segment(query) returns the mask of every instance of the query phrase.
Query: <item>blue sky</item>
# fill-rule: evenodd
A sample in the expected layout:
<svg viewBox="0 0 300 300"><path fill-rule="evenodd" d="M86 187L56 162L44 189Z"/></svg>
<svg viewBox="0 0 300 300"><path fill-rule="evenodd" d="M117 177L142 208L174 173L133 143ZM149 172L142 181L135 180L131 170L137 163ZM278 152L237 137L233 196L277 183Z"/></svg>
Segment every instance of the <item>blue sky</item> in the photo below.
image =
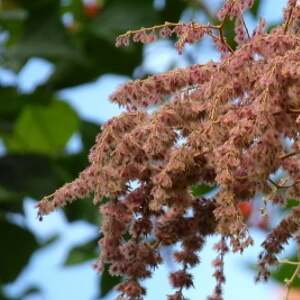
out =
<svg viewBox="0 0 300 300"><path fill-rule="evenodd" d="M80 245L98 235L99 229L80 221L70 225L66 221L61 210L46 217L43 222L37 222L36 217L36 212L33 208L35 201L28 198L25 202L26 219L15 221L24 223L32 229L41 241L57 234L61 237L49 247L39 251L33 256L31 261L16 283L7 287L7 291L13 296L18 296L28 284L40 286L43 291L42 296L29 296L23 300L60 300L77 299L90 300L95 299L97 292L97 275L91 268L92 261L78 266L63 268L62 265L67 256L68 250L76 245ZM108 102L108 95L127 78L122 76L105 75L94 82L74 88L61 91L60 96L71 104L82 117L93 121L99 124L120 113L120 109ZM234 300L249 300L256 299L260 300L275 299L274 285L254 285L254 273L249 270L249 264L254 263L260 249L259 245L263 237L259 231L253 231L256 241L255 246L247 250L243 256L237 255L229 255L225 260L226 264L227 282L225 289L225 299ZM4 70L0 70L0 82L18 85L21 90L25 92L31 91L38 84L44 81L51 73L53 69L51 64L38 58L30 60L18 76ZM187 292L186 296L192 299L204 299L212 290L214 286L214 281L211 277L212 271L211 262L215 254L212 250L212 246L215 240L213 239L208 242L201 256L202 260L201 266L194 271L196 287ZM163 71L178 58L175 50L169 50L163 41L158 44L148 46L145 51L146 62L143 67L149 71ZM170 261L159 268L154 277L146 283L149 294L146 299L163 299L165 294L170 293L166 273L174 267ZM281 19L281 9L283 1L275 1L269 0L264 2L261 14L266 16L267 21L276 22ZM201 62L217 57L207 45L202 45L199 57ZM68 148L75 152L80 143L75 136L70 143ZM110 294L105 300L115 299ZM185 61L180 61L181 66L185 66Z"/></svg>

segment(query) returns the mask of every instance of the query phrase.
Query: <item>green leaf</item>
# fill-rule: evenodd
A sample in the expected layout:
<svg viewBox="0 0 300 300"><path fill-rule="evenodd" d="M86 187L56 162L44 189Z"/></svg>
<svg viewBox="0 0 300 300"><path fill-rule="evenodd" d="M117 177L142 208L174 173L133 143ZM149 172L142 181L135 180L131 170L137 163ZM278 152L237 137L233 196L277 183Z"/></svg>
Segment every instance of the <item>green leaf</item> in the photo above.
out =
<svg viewBox="0 0 300 300"><path fill-rule="evenodd" d="M83 62L84 61L83 57L78 50L61 22L61 17L59 11L59 1L53 0L47 1L31 1L32 3L28 6L26 1L20 1L20 4L30 9L28 17L24 23L20 39L12 48L8 49L4 55L10 63L10 67L18 72L27 60L32 57L42 57L53 61L60 60L79 61Z"/></svg>
<svg viewBox="0 0 300 300"><path fill-rule="evenodd" d="M22 300L22 299L18 297L18 298L13 297L13 298L8 296L3 292L5 291L0 290L0 300Z"/></svg>
<svg viewBox="0 0 300 300"><path fill-rule="evenodd" d="M108 265L106 265L105 269L100 279L100 298L104 297L105 296L118 284L122 281L122 277L118 276L111 276L109 273L108 269Z"/></svg>
<svg viewBox="0 0 300 300"><path fill-rule="evenodd" d="M81 120L80 131L82 137L82 141L84 149L87 151L89 151L91 147L95 144L96 135L101 131L101 126L95 123L83 120Z"/></svg>
<svg viewBox="0 0 300 300"><path fill-rule="evenodd" d="M143 26L152 26L159 23L159 13L153 9L153 0L148 0L144 1L136 0L123 1L119 0L110 0L101 8L101 12L98 17L89 22L81 24L83 28L78 32L74 33L74 37L81 46L81 48L85 55L86 63L81 63L71 62L67 60L59 61L54 72L50 77L45 86L50 89L56 90L81 84L92 80L105 73L114 73L127 75L131 75L134 70L142 61L142 44L133 43L128 47L115 48L115 43L116 37L130 29L140 28Z"/></svg>
<svg viewBox="0 0 300 300"><path fill-rule="evenodd" d="M9 190L3 187L0 182L0 211L16 213L23 213L23 200L24 196L20 193L14 192L16 191Z"/></svg>
<svg viewBox="0 0 300 300"><path fill-rule="evenodd" d="M272 272L272 278L276 280L280 283L283 284L285 279L290 279L292 276L297 266L285 263L284 264L280 264L279 268ZM300 278L297 276L296 276L291 285L291 287L300 287ZM299 259L296 254L295 256L289 257L288 260L292 262L299 262Z"/></svg>
<svg viewBox="0 0 300 300"><path fill-rule="evenodd" d="M53 101L49 104L44 106L35 106L31 105L24 108L16 121L16 122L12 135L7 135L4 139L5 144L9 152L27 152L51 154L63 149L71 136L78 128L79 122L78 117L75 112L67 103L59 101Z"/></svg>
<svg viewBox="0 0 300 300"><path fill-rule="evenodd" d="M21 297L23 299L28 296L35 295L40 294L38 295L42 296L41 291L41 289L37 286L31 286L27 288L23 293Z"/></svg>
<svg viewBox="0 0 300 300"><path fill-rule="evenodd" d="M224 23L223 30L223 34L226 38L226 41L232 49L235 49L237 45L236 41L234 40L235 36L234 29L234 22L231 20L227 18Z"/></svg>
<svg viewBox="0 0 300 300"><path fill-rule="evenodd" d="M64 263L65 266L69 266L78 264L83 263L89 260L92 260L97 258L98 254L97 244L98 238L94 239L88 243L81 246L75 247L71 249L65 262Z"/></svg>
<svg viewBox="0 0 300 300"><path fill-rule="evenodd" d="M8 21L21 21L25 20L25 19L27 15L25 11L26 10L18 9L14 9L8 10L8 9L6 10L0 10L0 23Z"/></svg>
<svg viewBox="0 0 300 300"><path fill-rule="evenodd" d="M161 16L160 22L163 23L166 21L173 22L178 22L185 8L186 9L188 7L189 1L183 0L176 0L178 1L170 0L166 0L165 3L164 9L160 12L160 18Z"/></svg>
<svg viewBox="0 0 300 300"><path fill-rule="evenodd" d="M1 238L0 249L0 264L1 268L0 277L0 282L4 283L8 283L14 281L22 270L27 265L32 254L39 246L33 234L27 230L16 225L2 220L0 220L0 234Z"/></svg>
<svg viewBox="0 0 300 300"><path fill-rule="evenodd" d="M94 35L102 38L114 45L117 36L124 33L129 30L139 29L143 27L153 26L159 22L158 14L153 8L153 1L145 0L144 1L136 0L119 1L113 0L115 1L108 1L105 5L101 14L91 22L87 29Z"/></svg>
<svg viewBox="0 0 300 300"><path fill-rule="evenodd" d="M92 197L87 197L89 198L79 199L78 200L73 202L72 205L69 205L64 208L64 212L69 222L73 222L78 220L79 219L84 220L92 224L97 224L101 223L102 217L102 216L96 206L93 204Z"/></svg>
<svg viewBox="0 0 300 300"><path fill-rule="evenodd" d="M215 186L210 186L203 184L201 185L197 185L192 187L191 190L194 197L197 197L205 194L213 190L214 188L215 190Z"/></svg>
<svg viewBox="0 0 300 300"><path fill-rule="evenodd" d="M44 241L43 242L41 245L41 249L43 246L43 248L47 247L58 240L60 237L60 235L56 234L52 236L51 237Z"/></svg>
<svg viewBox="0 0 300 300"><path fill-rule="evenodd" d="M19 6L14 0L2 0L0 3L0 19L1 31L4 32L9 33L6 38L1 41L1 46L6 46L2 48L5 52L5 47L10 47L14 45L20 38L20 34L22 30L22 27L28 15L26 11ZM1 56L1 61L3 58Z"/></svg>
<svg viewBox="0 0 300 300"><path fill-rule="evenodd" d="M84 1L80 0L73 0L71 1L65 1L62 6L61 4L60 10L62 15L68 13L72 13L74 20L81 22L86 18L84 11L84 7L86 4L84 6ZM99 0L97 0L97 4L99 1ZM100 0L101 1L103 0Z"/></svg>
<svg viewBox="0 0 300 300"><path fill-rule="evenodd" d="M100 38L94 37L89 37L83 47L86 47L86 56L88 61L85 65L66 61L61 61L56 64L56 68L53 74L52 74L44 85L47 89L59 90L65 88L75 86L84 83L89 82L106 73L115 73L119 74L132 75L133 70L142 62L142 45L138 44L132 45L127 48L117 48L112 44L107 42Z"/></svg>
<svg viewBox="0 0 300 300"><path fill-rule="evenodd" d="M6 86L8 87L0 87L0 97L2 101L0 101L0 117L1 123L0 132L7 131L8 131L5 127L5 123L8 123L9 121L13 121L23 108L27 105L32 101L32 98L28 97L28 95L20 94L17 89L16 87Z"/></svg>
<svg viewBox="0 0 300 300"><path fill-rule="evenodd" d="M253 17L257 18L258 16L259 9L261 4L261 1L254 1L254 2L253 6L249 9L250 13L254 16Z"/></svg>
<svg viewBox="0 0 300 300"><path fill-rule="evenodd" d="M287 203L284 208L284 210L286 210L290 211L293 207L298 206L300 202L298 201L300 200L293 199L289 199L288 198Z"/></svg>
<svg viewBox="0 0 300 300"><path fill-rule="evenodd" d="M35 155L19 155L7 155L0 158L0 184L3 189L7 190L11 197L15 197L13 193L19 193L23 196L30 196L38 199L44 196L45 194L53 192L59 185L63 183L59 179L54 171L52 160L45 156Z"/></svg>

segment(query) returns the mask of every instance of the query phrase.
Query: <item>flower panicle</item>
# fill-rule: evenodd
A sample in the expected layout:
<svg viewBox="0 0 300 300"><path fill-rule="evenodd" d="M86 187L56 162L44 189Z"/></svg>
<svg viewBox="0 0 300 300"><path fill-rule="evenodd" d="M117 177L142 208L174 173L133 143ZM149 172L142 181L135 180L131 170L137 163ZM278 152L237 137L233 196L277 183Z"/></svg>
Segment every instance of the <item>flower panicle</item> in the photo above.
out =
<svg viewBox="0 0 300 300"><path fill-rule="evenodd" d="M92 193L102 216L99 260L94 264L94 268L101 273L106 266L111 275L126 278L116 288L120 294L119 299L141 299L147 292L141 281L152 276L156 267L163 262L162 248L177 245L171 255L180 267L169 275L169 281L175 292L168 299L184 299L183 290L196 284L190 269L201 262L200 253L208 237L212 235L221 236L221 241L214 246L217 256L213 262L217 284L210 299L222 299L225 280L223 256L228 252L241 252L253 243L248 228L248 217L244 219L239 207L241 202L252 203L257 196L264 195L272 204L284 206L289 196L300 200L300 135L299 79L300 73L299 1L289 0L284 13L284 23L268 32L264 31L265 21L261 20L253 33L249 33L243 18L243 12L254 4L251 0L227 0L218 14L220 25L201 25L194 21L187 23L171 23L129 32L119 37L117 45L128 44L130 39L142 42L154 42L158 31L161 37L177 36L176 48L181 52L185 44L198 42L204 35L209 35L220 54L220 59L151 76L143 80L128 81L117 89L110 97L111 101L128 109L119 116L111 119L103 125L89 154L89 165L74 181L63 186L37 204L39 218L79 198L85 198ZM258 280L268 280L272 268L278 264L277 255L281 253L284 244L294 237L300 245L299 231L300 205L296 206L267 236L262 246L263 250L258 259ZM234 30L237 46L233 50L227 43L223 31L224 22L230 19L235 22ZM279 170L285 171L285 183L273 181L273 175ZM211 197L203 197L207 190L211 191L214 187L219 187Z"/></svg>
<svg viewBox="0 0 300 300"><path fill-rule="evenodd" d="M178 69L169 72L151 76L143 80L129 81L119 87L115 92L110 95L110 101L124 107L128 107L132 110L136 110L140 108L152 106L164 103L166 99L176 91L180 91L186 88L193 87L209 80L213 74L217 71L217 64L211 62L204 65L202 64L196 64L184 69Z"/></svg>
<svg viewBox="0 0 300 300"><path fill-rule="evenodd" d="M179 39L175 44L175 47L178 51L180 55L186 43L187 44L193 44L197 42L203 38L206 34L213 35L211 31L213 29L217 26L209 25L201 25L193 20L188 23L182 22L174 23L170 22L166 22L162 25L158 25L148 28L142 28L138 30L128 31L126 33L119 36L116 41L116 46L118 47L122 45L127 46L130 44L130 39L134 42L147 43L155 42L158 37L165 38L174 35Z"/></svg>
<svg viewBox="0 0 300 300"><path fill-rule="evenodd" d="M99 171L98 167L91 165L80 173L79 177L72 182L66 184L57 190L52 194L43 198L35 207L38 209L38 217L41 219L43 215L48 214L59 208L64 207L68 202L72 202L78 199L87 197L94 192L96 187L97 175Z"/></svg>

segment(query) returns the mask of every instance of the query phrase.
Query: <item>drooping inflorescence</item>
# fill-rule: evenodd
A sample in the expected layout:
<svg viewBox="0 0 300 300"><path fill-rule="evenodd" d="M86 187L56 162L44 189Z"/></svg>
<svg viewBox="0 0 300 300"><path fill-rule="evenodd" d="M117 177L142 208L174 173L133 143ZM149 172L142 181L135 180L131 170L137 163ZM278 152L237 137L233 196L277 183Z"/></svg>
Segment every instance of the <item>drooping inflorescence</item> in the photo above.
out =
<svg viewBox="0 0 300 300"><path fill-rule="evenodd" d="M239 204L244 201L252 201L257 194L269 195L269 200L275 204L284 205L287 198L300 199L300 31L300 1L289 0L284 11L284 23L265 33L266 21L260 20L254 32L248 32L242 13L254 3L250 0L227 0L218 13L220 25L202 25L194 21L187 23L170 23L128 32L117 39L117 46L129 44L130 40L146 43L156 40L158 32L161 37L177 35L176 47L181 54L185 44L194 44L208 34L220 53L220 61L194 65L155 75L143 80L129 81L117 89L110 97L111 101L127 108L126 112L104 124L89 155L90 166L82 172L76 180L65 185L37 204L39 216L45 215L70 202L94 193L94 204L100 203L100 211L105 218L101 226L102 237L99 242L101 250L99 260L94 266L100 272L107 263L111 275L124 276L124 281L115 288L121 293L118 299L140 299L147 293L140 280L151 277L154 270L163 260L160 250L169 245L178 245L172 256L183 268L170 274L170 284L176 290L174 294L167 296L169 300L184 299L183 290L194 285L194 280L189 270L200 262L199 254L208 235L220 235L220 242L215 245L217 256L213 263L217 284L211 299L222 299L222 285L225 281L223 256L229 251L240 252L253 243L239 209ZM257 280L267 280L270 275L270 267L278 265L277 256L290 238L294 238L300 247L299 223L300 218L298 205L268 235L262 246L264 251L259 255ZM219 187L212 197L194 197L190 187L202 184ZM229 46L223 33L223 26L226 19L235 21L235 49ZM286 177L284 184L274 182L269 176L282 169ZM285 139L293 142L287 153ZM153 112L148 112L146 108L159 104ZM105 197L105 205L100 202Z"/></svg>

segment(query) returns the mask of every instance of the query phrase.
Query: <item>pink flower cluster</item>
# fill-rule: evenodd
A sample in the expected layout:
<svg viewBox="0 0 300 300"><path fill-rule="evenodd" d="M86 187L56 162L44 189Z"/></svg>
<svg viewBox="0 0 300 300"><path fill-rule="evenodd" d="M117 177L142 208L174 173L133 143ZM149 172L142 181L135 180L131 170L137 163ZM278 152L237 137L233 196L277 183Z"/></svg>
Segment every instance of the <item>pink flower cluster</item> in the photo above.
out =
<svg viewBox="0 0 300 300"><path fill-rule="evenodd" d="M238 1L226 0L223 5L219 11L217 15L220 21L224 21L226 18L230 17L230 18L238 16L238 17L242 16L243 12L247 9L252 7L254 3L254 1L252 0L240 0Z"/></svg>
<svg viewBox="0 0 300 300"><path fill-rule="evenodd" d="M122 35L117 38L116 45L118 47L122 45L128 46L132 38L132 42L150 43L156 41L158 35L164 38L170 36L174 34L179 40L175 43L175 47L181 55L186 44L194 44L200 40L206 35L213 37L216 42L224 39L213 32L220 32L221 26L204 25L197 23L194 20L188 23L183 22L175 23L165 22L165 24L156 26L149 28L142 28L139 30L129 31ZM228 44L224 43L224 52L228 51Z"/></svg>
<svg viewBox="0 0 300 300"><path fill-rule="evenodd" d="M225 2L218 16L222 22L228 17L234 17L236 22L235 30L238 47L234 50L227 45L222 32L222 26L203 26L194 23L175 25L170 30L171 23L156 27L162 36L177 35L179 50L186 43L193 43L206 33L216 39L222 55L220 61L194 65L190 67L152 76L144 80L130 81L121 86L111 95L110 100L128 108L128 111L110 120L103 126L89 155L90 166L80 174L76 180L67 184L37 204L39 217L47 214L71 201L94 194L94 203L100 203L100 212L104 217L101 229L103 236L98 243L101 249L99 260L93 267L101 272L107 263L111 275L122 276L126 279L115 288L121 293L118 299L141 299L147 292L141 281L152 276L156 267L164 261L160 250L167 246L178 245L171 255L181 268L169 275L169 282L176 292L167 296L169 300L184 300L183 289L194 286L194 280L189 269L200 263L199 254L208 236L219 235L221 241L214 246L217 256L213 263L217 283L211 299L222 299L222 286L225 281L223 256L229 251L240 252L253 243L239 208L241 201L252 201L257 194L268 195L273 204L284 205L289 196L300 199L300 120L300 32L299 27L300 9L297 1L289 1L284 13L285 23L272 30L270 34L264 33L265 22L261 20L253 34L248 34L242 18L243 11L252 5L253 1L239 0ZM258 262L259 270L257 280L267 280L271 274L269 268L278 264L277 257L290 238L294 238L300 248L299 222L300 216L298 205L266 237ZM155 39L152 33L146 37L146 28L120 36L117 43L126 45L132 34L134 40L143 42ZM191 187L202 184L219 187L213 197L193 197ZM286 173L288 185L282 185L273 181L270 176L280 169ZM161 104L151 114L144 109L157 104ZM286 138L293 142L287 153ZM219 38L212 34L212 30L220 30Z"/></svg>

